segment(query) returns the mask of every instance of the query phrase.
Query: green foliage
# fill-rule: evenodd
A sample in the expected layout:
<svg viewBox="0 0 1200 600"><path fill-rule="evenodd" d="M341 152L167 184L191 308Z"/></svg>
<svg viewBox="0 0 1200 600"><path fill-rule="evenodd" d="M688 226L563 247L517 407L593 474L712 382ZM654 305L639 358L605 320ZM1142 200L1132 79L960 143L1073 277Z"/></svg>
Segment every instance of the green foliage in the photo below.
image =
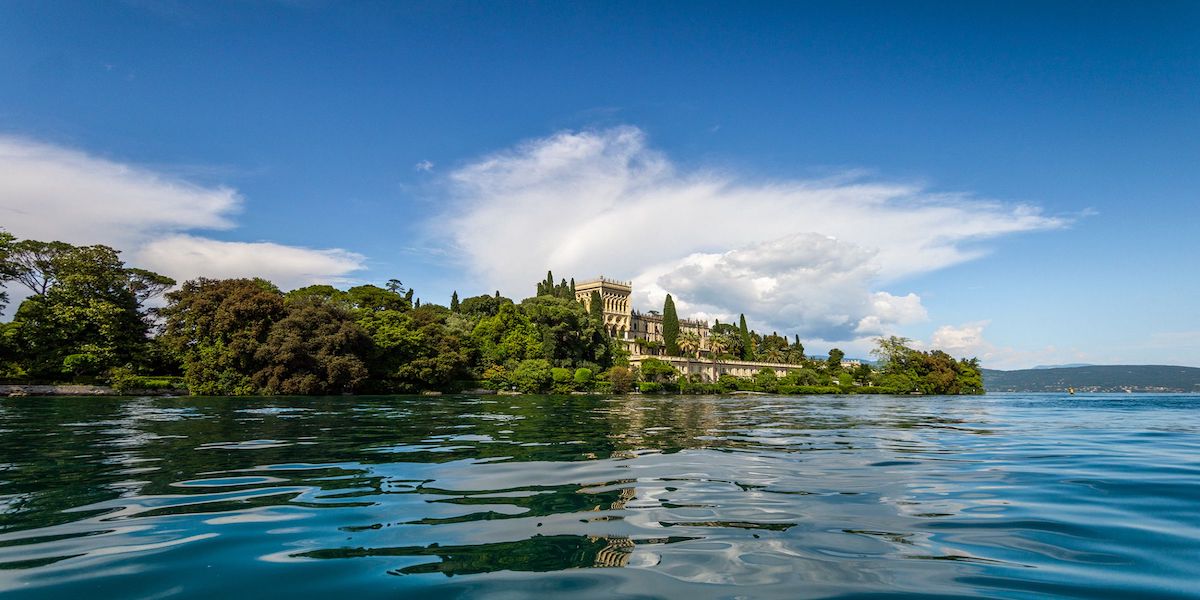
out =
<svg viewBox="0 0 1200 600"><path fill-rule="evenodd" d="M353 393L368 375L363 358L368 352L371 341L347 310L331 304L314 301L287 303L286 316L273 324L267 339L256 349L255 358L262 366L252 377L261 393L299 395Z"/></svg>
<svg viewBox="0 0 1200 600"><path fill-rule="evenodd" d="M744 340L738 327L731 324L716 323L710 330L710 339L719 336L723 340L724 346L724 353L740 360L743 356L744 346Z"/></svg>
<svg viewBox="0 0 1200 600"><path fill-rule="evenodd" d="M644 381L638 383L639 392L643 394L656 394L663 391L663 384L661 383L649 381Z"/></svg>
<svg viewBox="0 0 1200 600"><path fill-rule="evenodd" d="M740 379L734 375L724 374L718 378L717 385L721 393L728 393L739 389Z"/></svg>
<svg viewBox="0 0 1200 600"><path fill-rule="evenodd" d="M457 290L453 291L449 307L451 311L456 313L460 311L460 302L458 297Z"/></svg>
<svg viewBox="0 0 1200 600"><path fill-rule="evenodd" d="M202 395L249 395L258 392L251 376L263 366L258 356L259 347L266 341L273 325L285 315L284 297L275 286L262 279L237 279L215 280L202 278L185 282L180 289L168 294L169 305L159 312L164 319L163 342L182 360L186 383L191 393Z"/></svg>
<svg viewBox="0 0 1200 600"><path fill-rule="evenodd" d="M615 366L608 370L606 376L607 380L611 387L611 391L615 393L626 393L630 391L635 380L634 375L629 368L622 366Z"/></svg>
<svg viewBox="0 0 1200 600"><path fill-rule="evenodd" d="M377 350L368 366L374 372L383 373L375 385L387 391L411 392L425 390L451 389L455 382L472 378L470 367L472 360L472 351L469 344L469 333L465 324L458 321L448 308L435 305L423 305L403 314L403 319L392 318L392 327L386 332L389 338L407 338L413 341L409 354L390 354L379 352L379 340L371 335Z"/></svg>
<svg viewBox="0 0 1200 600"><path fill-rule="evenodd" d="M471 335L471 339L478 351L481 368L485 369L495 365L513 365L522 360L536 358L544 358L541 335L536 325L517 307L510 303L497 303L499 309L494 315L480 318Z"/></svg>
<svg viewBox="0 0 1200 600"><path fill-rule="evenodd" d="M659 383L673 381L679 373L670 363L654 358L649 358L642 361L640 369L640 376L642 381Z"/></svg>
<svg viewBox="0 0 1200 600"><path fill-rule="evenodd" d="M30 289L32 295L19 306L7 334L13 359L20 363L14 370L35 378L53 380L64 377L89 378L99 376L114 366L138 362L148 342L149 318L140 304L172 284L173 280L146 270L126 268L115 250L106 246L74 246L60 242L16 241L6 236L3 241L6 256L0 268L4 279L18 282Z"/></svg>
<svg viewBox="0 0 1200 600"><path fill-rule="evenodd" d="M574 383L573 376L574 372L570 368L554 367L551 371L552 384L551 391L556 394L569 394L577 389Z"/></svg>
<svg viewBox="0 0 1200 600"><path fill-rule="evenodd" d="M126 393L150 390L182 390L184 385L182 379L177 377L149 376L140 375L130 366L112 368L108 374L108 384L119 393Z"/></svg>
<svg viewBox="0 0 1200 600"><path fill-rule="evenodd" d="M510 299L501 297L497 291L496 296L488 295L483 295L467 298L461 301L459 311L463 315L477 318L497 315L501 306L505 304L513 304Z"/></svg>
<svg viewBox="0 0 1200 600"><path fill-rule="evenodd" d="M3 311L7 306L9 299L7 292L5 288L7 282L13 279L17 272L16 266L12 261L12 257L13 247L16 242L16 237L6 231L0 230L0 311Z"/></svg>
<svg viewBox="0 0 1200 600"><path fill-rule="evenodd" d="M350 304L346 293L330 285L311 285L290 291L285 294L285 302L289 303L296 302L306 302L313 301L317 302L334 303L349 307Z"/></svg>
<svg viewBox="0 0 1200 600"><path fill-rule="evenodd" d="M594 382L594 374L592 370L588 368L577 368L573 375L573 380L577 389L584 391L590 389Z"/></svg>
<svg viewBox="0 0 1200 600"><path fill-rule="evenodd" d="M566 300L575 300L574 282L568 283L565 279L556 284L552 272L548 271L546 279L537 284L537 296L549 296Z"/></svg>
<svg viewBox="0 0 1200 600"><path fill-rule="evenodd" d="M741 358L744 360L754 360L756 348L748 329L746 319L744 314L739 314L739 331L742 342L742 353Z"/></svg>
<svg viewBox="0 0 1200 600"><path fill-rule="evenodd" d="M512 375L511 380L513 385L520 391L526 393L539 393L547 391L550 387L552 380L552 369L549 362L543 359L529 359L521 361Z"/></svg>
<svg viewBox="0 0 1200 600"><path fill-rule="evenodd" d="M588 305L590 316L595 324L602 327L604 323L603 310L603 300L599 290L593 290L590 295Z"/></svg>
<svg viewBox="0 0 1200 600"><path fill-rule="evenodd" d="M980 394L984 392L981 372L977 358L956 360L941 350L925 352L909 348L907 338L893 337L877 339L877 348L871 352L880 359L880 386L898 393L949 394Z"/></svg>
<svg viewBox="0 0 1200 600"><path fill-rule="evenodd" d="M575 367L593 365L604 367L613 364L613 354L609 337L590 317L586 309L577 301L551 296L540 296L522 301L520 308L537 329L541 342L541 356L551 361L554 365Z"/></svg>
<svg viewBox="0 0 1200 600"><path fill-rule="evenodd" d="M767 368L763 368L755 375L754 382L758 391L767 392L774 392L778 391L779 381L777 375L773 369Z"/></svg>
<svg viewBox="0 0 1200 600"><path fill-rule="evenodd" d="M672 295L667 294L665 299L663 313L663 334L665 351L667 355L676 356L680 355L680 349L678 345L678 339L680 332L679 321Z"/></svg>
<svg viewBox="0 0 1200 600"><path fill-rule="evenodd" d="M842 369L841 363L845 356L844 352L836 348L834 348L829 351L829 355L826 362L829 370L834 373L839 373Z"/></svg>

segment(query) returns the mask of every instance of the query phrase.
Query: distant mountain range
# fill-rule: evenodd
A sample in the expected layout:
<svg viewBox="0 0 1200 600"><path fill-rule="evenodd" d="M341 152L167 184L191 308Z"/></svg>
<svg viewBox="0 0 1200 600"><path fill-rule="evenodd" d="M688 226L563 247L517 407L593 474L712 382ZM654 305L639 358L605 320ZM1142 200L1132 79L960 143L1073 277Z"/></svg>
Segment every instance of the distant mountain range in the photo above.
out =
<svg viewBox="0 0 1200 600"><path fill-rule="evenodd" d="M990 392L1061 392L1073 387L1078 392L1191 392L1200 393L1200 368L1162 365L1087 365L1083 366L1041 366L1030 369L1006 371L982 369L985 388Z"/></svg>

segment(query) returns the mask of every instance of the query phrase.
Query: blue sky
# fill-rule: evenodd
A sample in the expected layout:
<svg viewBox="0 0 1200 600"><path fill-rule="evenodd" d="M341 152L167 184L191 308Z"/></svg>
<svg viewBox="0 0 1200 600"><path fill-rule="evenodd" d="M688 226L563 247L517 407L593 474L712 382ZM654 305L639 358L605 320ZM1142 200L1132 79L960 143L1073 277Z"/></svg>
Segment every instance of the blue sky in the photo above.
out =
<svg viewBox="0 0 1200 600"><path fill-rule="evenodd" d="M114 244L131 260L178 276L266 274L286 287L311 281L380 282L397 276L429 301L494 290L522 298L548 267L579 278L602 272L637 282L641 308L652 308L668 290L692 313L718 319L744 311L759 328L799 333L814 353L835 345L862 353L874 334L898 333L1006 368L1066 362L1200 364L1200 241L1200 6L1195 3L470 3L180 2L145 0L122 3L13 1L0 5L0 225L19 236Z"/></svg>

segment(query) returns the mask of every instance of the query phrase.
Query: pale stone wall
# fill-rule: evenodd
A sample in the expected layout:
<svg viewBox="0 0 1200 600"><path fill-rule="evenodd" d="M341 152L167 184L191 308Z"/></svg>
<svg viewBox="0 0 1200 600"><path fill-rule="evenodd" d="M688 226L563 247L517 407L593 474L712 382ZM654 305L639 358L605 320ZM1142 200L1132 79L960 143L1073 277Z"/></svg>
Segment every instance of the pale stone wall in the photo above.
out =
<svg viewBox="0 0 1200 600"><path fill-rule="evenodd" d="M630 356L630 366L640 366L643 361L650 358L655 358L671 364L684 376L699 374L707 381L713 381L726 374L741 377L752 377L764 368L772 369L779 378L788 373L802 369L803 365L782 364L753 361L727 360L722 360L715 362L708 360L699 360L687 357L655 356L636 354Z"/></svg>
<svg viewBox="0 0 1200 600"><path fill-rule="evenodd" d="M576 298L591 311L591 295L593 291L599 291L603 302L604 325L612 337L625 340L630 334L632 315L630 297L632 289L631 282L614 280L602 276L595 279L575 283Z"/></svg>

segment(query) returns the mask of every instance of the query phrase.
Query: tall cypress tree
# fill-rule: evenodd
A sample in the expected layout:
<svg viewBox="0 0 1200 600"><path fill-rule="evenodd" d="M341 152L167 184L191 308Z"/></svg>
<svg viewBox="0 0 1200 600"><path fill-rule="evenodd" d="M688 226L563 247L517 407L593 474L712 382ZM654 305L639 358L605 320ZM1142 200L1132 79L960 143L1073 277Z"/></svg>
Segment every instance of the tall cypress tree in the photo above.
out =
<svg viewBox="0 0 1200 600"><path fill-rule="evenodd" d="M754 355L754 346L752 338L749 332L744 314L741 314L739 318L739 328L743 343L742 346L742 360L751 360Z"/></svg>
<svg viewBox="0 0 1200 600"><path fill-rule="evenodd" d="M604 321L603 316L603 301L599 290L592 290L589 301L589 310L591 318L598 326L602 326Z"/></svg>
<svg viewBox="0 0 1200 600"><path fill-rule="evenodd" d="M452 294L450 305L450 309L454 312L459 312L460 305L458 296L456 290Z"/></svg>
<svg viewBox="0 0 1200 600"><path fill-rule="evenodd" d="M667 294L664 305L663 314L663 326L664 348L666 353L671 356L679 356L678 339L680 328L679 321L673 299L670 294Z"/></svg>

